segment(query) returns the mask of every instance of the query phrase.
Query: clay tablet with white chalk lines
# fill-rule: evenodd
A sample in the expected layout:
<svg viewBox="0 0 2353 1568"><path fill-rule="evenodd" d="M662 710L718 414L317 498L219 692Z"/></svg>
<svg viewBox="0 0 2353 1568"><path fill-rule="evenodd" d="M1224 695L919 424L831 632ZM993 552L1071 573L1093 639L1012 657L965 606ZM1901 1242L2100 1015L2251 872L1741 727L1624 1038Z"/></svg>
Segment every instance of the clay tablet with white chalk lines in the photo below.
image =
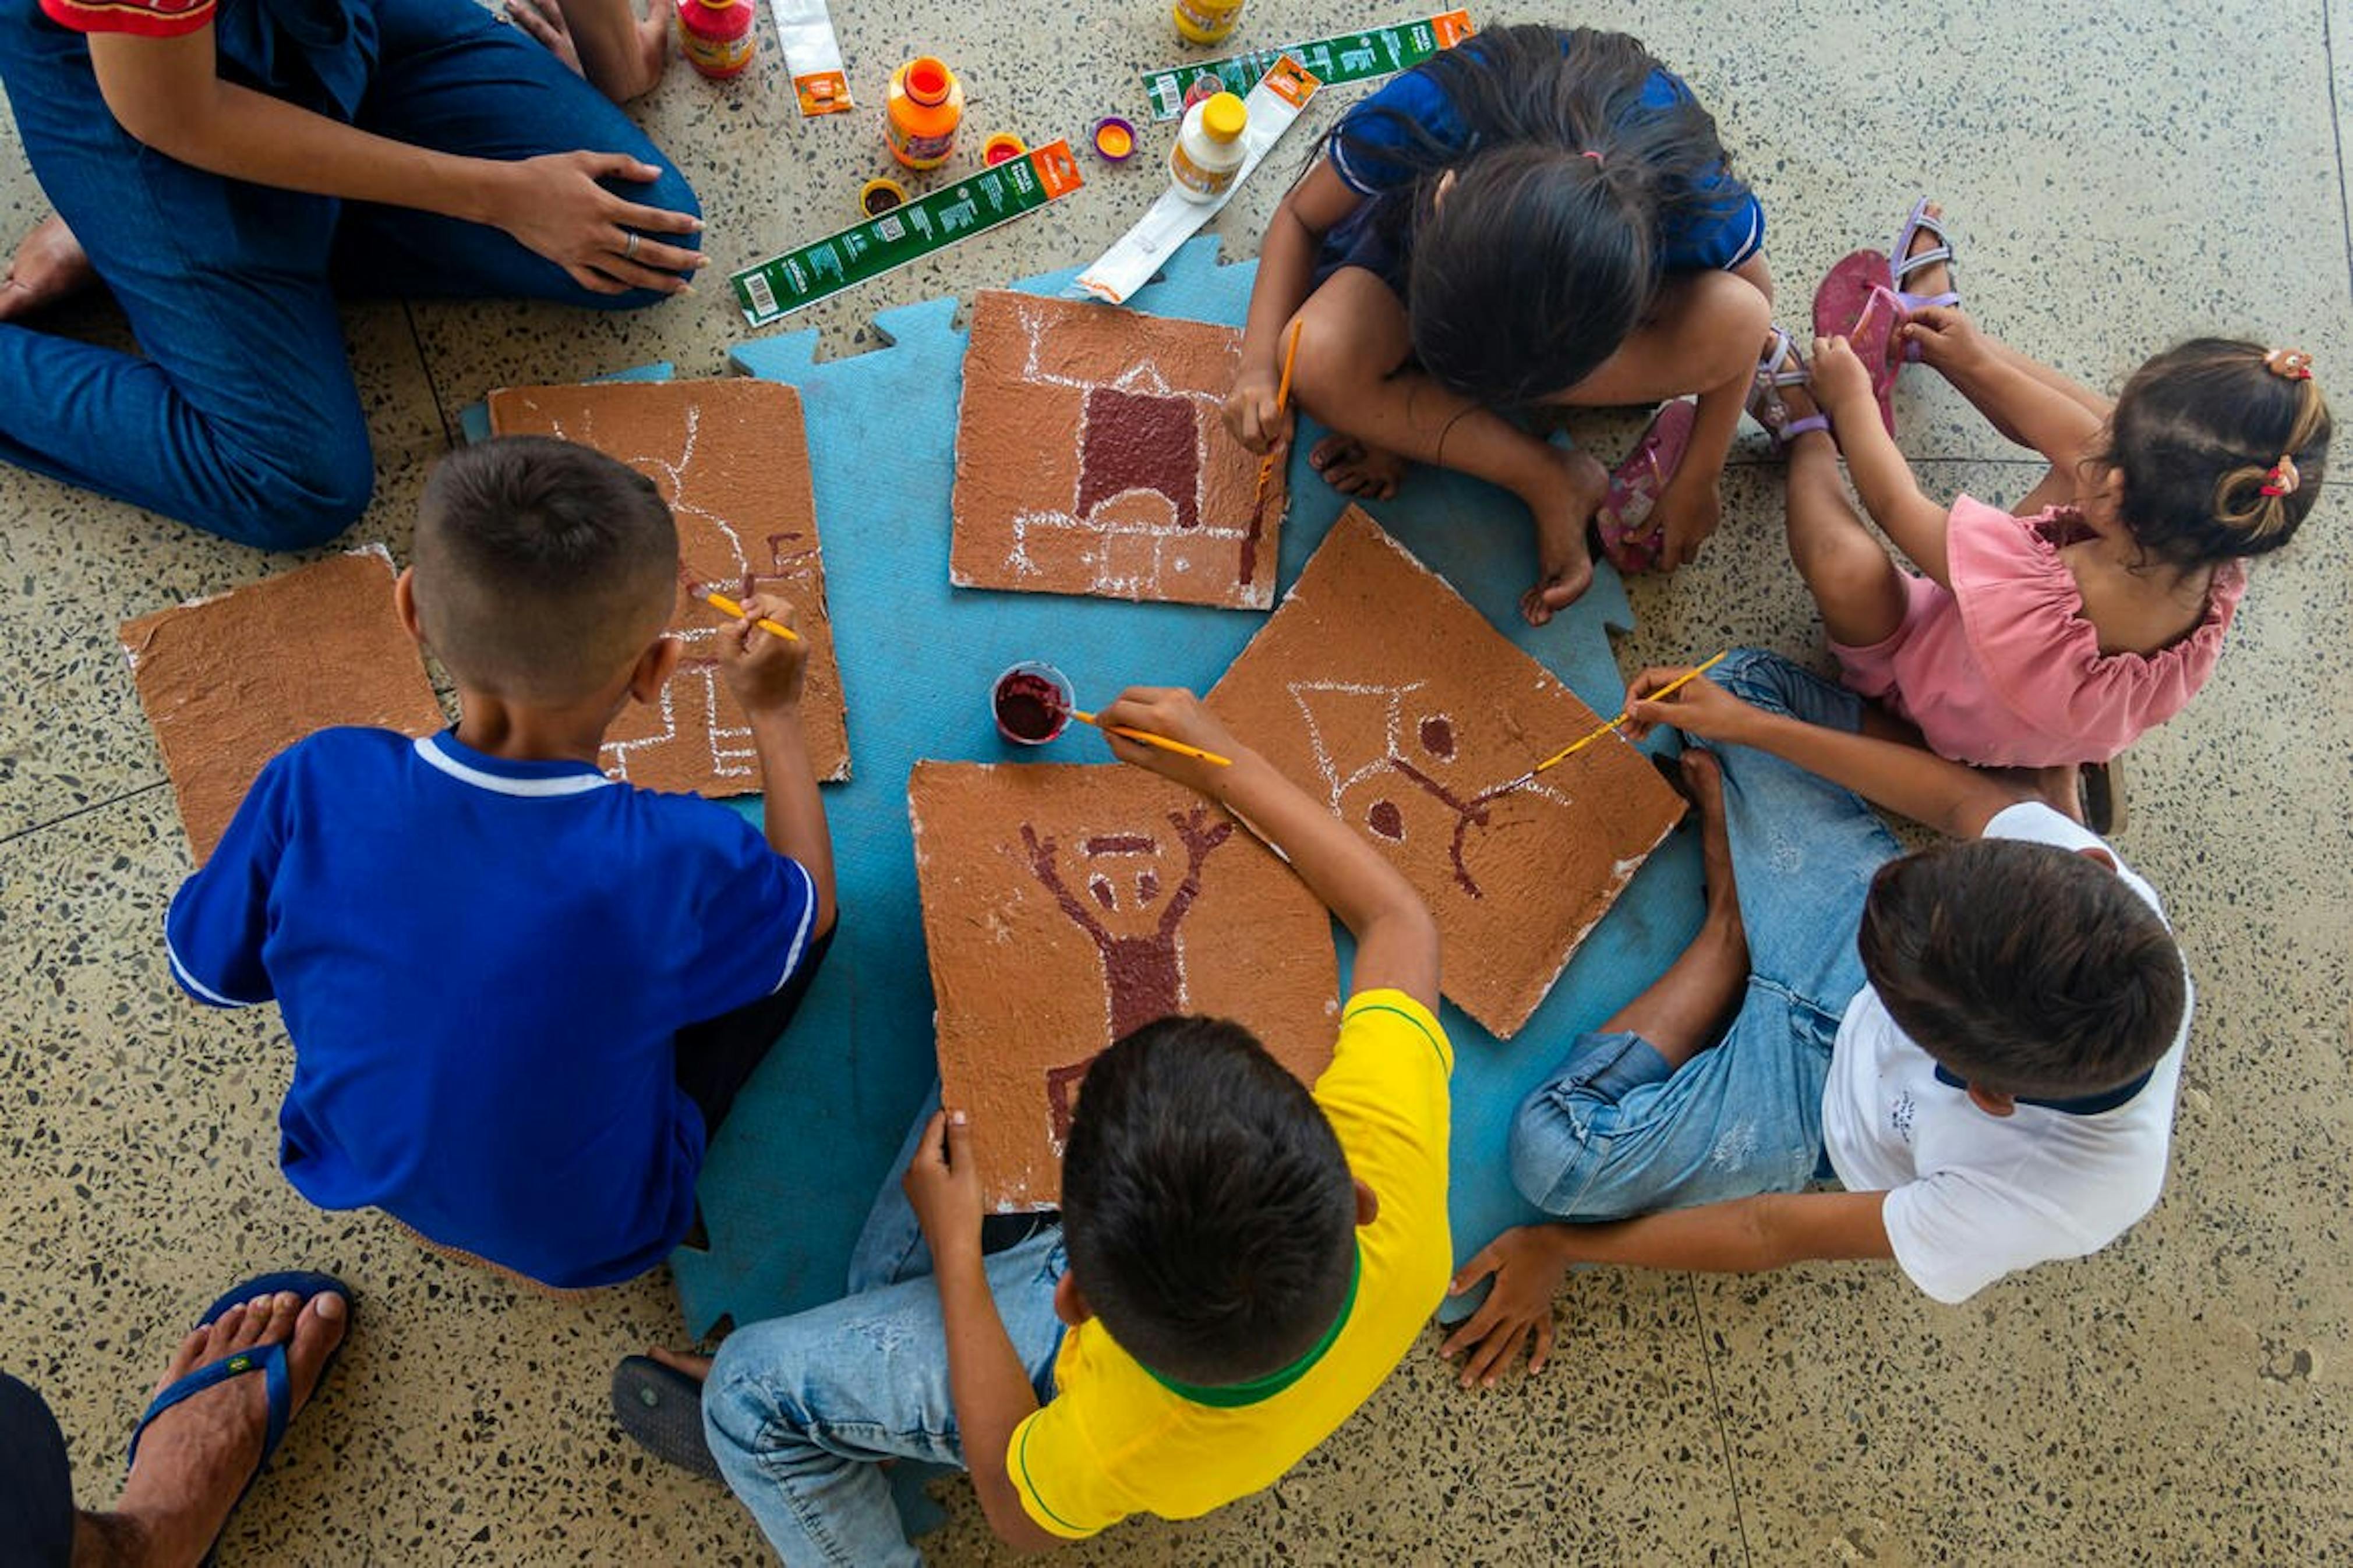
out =
<svg viewBox="0 0 2353 1568"><path fill-rule="evenodd" d="M681 542L681 590L670 631L684 645L678 668L657 703L627 707L609 731L600 759L609 775L652 788L722 796L756 792L762 784L749 724L721 678L716 651L726 617L691 598L687 588L698 584L738 599L763 591L789 600L811 647L801 714L814 770L819 781L839 782L850 775L844 698L826 603L824 572L799 396L789 386L746 378L509 388L488 399L492 428L499 435L537 434L574 440L616 457L652 479L674 511Z"/></svg>
<svg viewBox="0 0 2353 1568"><path fill-rule="evenodd" d="M1171 1013L1202 1014L1240 1021L1302 1081L1312 1083L1328 1062L1337 1029L1336 968L1328 914L1292 871L1231 819L1180 787L1133 767L918 762L908 791L945 1103L970 1114L986 1201L999 1211L1049 1207L1058 1200L1060 1157L1087 1066L1117 1037Z"/></svg>
<svg viewBox="0 0 2353 1568"><path fill-rule="evenodd" d="M1632 746L1607 738L1531 781L1533 765L1600 724L1595 712L1357 509L1345 512L1277 611L1208 696L1211 708L1275 764L1321 795L1348 825L1389 857L1425 896L1440 926L1444 993L1500 1038L1514 1035L1540 1004L1580 942L1682 815L1683 803Z"/></svg>
<svg viewBox="0 0 2353 1568"><path fill-rule="evenodd" d="M1231 328L1004 291L980 294L972 315L957 437L951 575L954 584L1258 609L1272 605L1279 526L1288 500L1280 451L1261 501L1257 486L1260 460L1227 433L1219 412L1239 359L1240 334Z"/></svg>

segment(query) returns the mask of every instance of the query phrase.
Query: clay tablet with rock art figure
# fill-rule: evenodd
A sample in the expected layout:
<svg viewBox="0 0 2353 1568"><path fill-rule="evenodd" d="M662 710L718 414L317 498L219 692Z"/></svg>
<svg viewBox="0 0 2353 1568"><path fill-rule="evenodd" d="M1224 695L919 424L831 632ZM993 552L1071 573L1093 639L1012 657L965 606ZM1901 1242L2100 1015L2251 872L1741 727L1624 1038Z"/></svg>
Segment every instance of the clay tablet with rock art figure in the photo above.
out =
<svg viewBox="0 0 2353 1568"><path fill-rule="evenodd" d="M1231 1018L1250 1028L1293 1074L1311 1084L1328 1063L1337 1028L1336 965L1328 913L1294 874L1232 819L1178 785L1131 766L917 763L909 791L924 932L936 1003L938 1056L944 1103L969 1113L986 1202L999 1212L1050 1207L1058 1201L1060 1161L1088 1066L1115 1038L1179 1012Z"/></svg>
<svg viewBox="0 0 2353 1568"><path fill-rule="evenodd" d="M1580 942L1682 816L1684 805L1634 747L1607 737L1534 779L1528 770L1602 721L1555 676L1497 633L1472 606L1355 507L1347 509L1277 610L1210 693L1208 705L1282 771L1324 795L1335 813L1400 868L1427 900L1440 927L1444 993L1499 1038L1513 1036L1540 1004Z"/></svg>
<svg viewBox="0 0 2353 1568"><path fill-rule="evenodd" d="M1155 317L1094 304L992 290L978 296L972 317L957 435L950 576L954 584L1259 609L1272 605L1280 521L1287 505L1283 451L1278 450L1262 499L1258 492L1259 459L1228 433L1219 412L1239 360L1240 334L1229 327Z"/></svg>
<svg viewBox="0 0 2353 1568"><path fill-rule="evenodd" d="M681 587L670 631L683 646L679 666L656 703L626 707L607 734L600 760L608 775L651 788L726 797L760 789L760 772L748 721L727 689L718 665L719 639L728 618L691 597L691 587L711 588L738 601L762 591L789 601L810 648L801 714L814 772L821 783L847 780L850 769L843 691L826 603L824 573L802 412L796 391L779 384L733 377L707 380L508 388L491 393L488 406L495 434L552 436L596 447L653 479L674 513L679 532Z"/></svg>

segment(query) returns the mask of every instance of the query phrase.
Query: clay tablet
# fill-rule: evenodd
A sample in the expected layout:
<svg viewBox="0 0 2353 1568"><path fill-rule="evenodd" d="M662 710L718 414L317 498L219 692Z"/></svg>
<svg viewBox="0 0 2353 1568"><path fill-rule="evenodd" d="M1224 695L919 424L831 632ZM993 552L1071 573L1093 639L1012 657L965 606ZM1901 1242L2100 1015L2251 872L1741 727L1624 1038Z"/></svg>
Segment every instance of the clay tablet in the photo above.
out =
<svg viewBox="0 0 2353 1568"><path fill-rule="evenodd" d="M986 1201L999 1212L1054 1206L1061 1152L1085 1068L1111 1042L1141 1025L1180 1011L1234 1018L1250 1028L1293 1074L1310 1084L1328 1063L1337 1030L1336 965L1327 912L1297 878L1245 830L1180 787L1129 766L917 763L909 793L944 1101L971 1114Z"/></svg>
<svg viewBox="0 0 2353 1568"><path fill-rule="evenodd" d="M1426 898L1440 929L1444 993L1498 1037L1510 1037L1541 1003L1577 945L1683 814L1683 803L1631 746L1601 740L1530 783L1514 784L1536 763L1597 727L1602 720L1356 508L1345 511L1276 612L1209 695L1211 708L1287 774L1326 795L1335 814L1390 857Z"/></svg>
<svg viewBox="0 0 2353 1568"><path fill-rule="evenodd" d="M141 702L154 731L196 864L208 858L260 769L280 751L320 729L341 725L378 726L421 737L447 724L416 646L400 623L393 603L394 568L381 545L342 554L221 595L127 621L119 629Z"/></svg>
<svg viewBox="0 0 2353 1568"><path fill-rule="evenodd" d="M1240 332L1227 327L1154 317L1096 304L995 291L979 294L971 318L956 449L951 577L953 584L1259 609L1272 605L1279 525L1287 505L1283 451L1278 451L1262 508L1255 500L1260 459L1228 435L1219 412L1239 360Z"/></svg>
<svg viewBox="0 0 2353 1568"><path fill-rule="evenodd" d="M675 514L681 547L681 591L670 630L685 644L678 668L658 704L628 706L609 732L600 759L609 774L650 788L723 797L758 791L761 779L749 725L719 674L716 647L726 618L690 596L689 585L703 584L738 600L755 590L775 593L795 605L799 629L812 645L801 711L814 770L822 783L850 776L844 699L826 603L824 574L802 413L796 391L779 384L732 376L711 380L512 388L493 392L488 401L492 428L499 435L542 434L575 440L619 458L654 480Z"/></svg>

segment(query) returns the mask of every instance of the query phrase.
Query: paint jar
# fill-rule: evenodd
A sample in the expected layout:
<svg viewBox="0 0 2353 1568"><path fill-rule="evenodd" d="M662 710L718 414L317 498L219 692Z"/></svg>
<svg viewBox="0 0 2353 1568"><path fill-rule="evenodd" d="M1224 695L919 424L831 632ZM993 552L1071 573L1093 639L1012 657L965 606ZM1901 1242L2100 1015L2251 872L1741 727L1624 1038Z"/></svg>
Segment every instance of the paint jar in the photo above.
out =
<svg viewBox="0 0 2353 1568"><path fill-rule="evenodd" d="M989 137L983 144L983 162L985 166L993 167L1023 156L1029 150L1024 140L1012 132L1000 132Z"/></svg>
<svg viewBox="0 0 2353 1568"><path fill-rule="evenodd" d="M1170 153L1170 170L1177 190L1192 200L1207 203L1219 200L1230 189L1247 156L1242 139L1248 114L1242 100L1229 92L1220 92L1186 111L1176 143Z"/></svg>
<svg viewBox="0 0 2353 1568"><path fill-rule="evenodd" d="M946 65L938 58L925 55L899 67L891 79L885 104L885 133L893 157L905 167L920 171L939 167L950 158L964 110L964 89Z"/></svg>
<svg viewBox="0 0 2353 1568"><path fill-rule="evenodd" d="M892 179L879 176L864 183L860 189L859 204L861 216L870 218L878 217L905 204L909 199L909 194L905 186Z"/></svg>
<svg viewBox="0 0 2353 1568"><path fill-rule="evenodd" d="M723 79L739 75L752 60L756 45L755 11L751 0L681 0L677 12L682 51L694 68L707 78Z"/></svg>
<svg viewBox="0 0 2353 1568"><path fill-rule="evenodd" d="M992 689L991 711L998 731L1007 740L1021 745L1041 745L1055 740L1067 728L1075 701L1075 689L1056 667L1039 661L1025 661L1010 667L998 677Z"/></svg>
<svg viewBox="0 0 2353 1568"><path fill-rule="evenodd" d="M1182 39L1189 44L1207 45L1221 42L1234 30L1242 15L1246 0L1174 0L1171 14L1176 29Z"/></svg>

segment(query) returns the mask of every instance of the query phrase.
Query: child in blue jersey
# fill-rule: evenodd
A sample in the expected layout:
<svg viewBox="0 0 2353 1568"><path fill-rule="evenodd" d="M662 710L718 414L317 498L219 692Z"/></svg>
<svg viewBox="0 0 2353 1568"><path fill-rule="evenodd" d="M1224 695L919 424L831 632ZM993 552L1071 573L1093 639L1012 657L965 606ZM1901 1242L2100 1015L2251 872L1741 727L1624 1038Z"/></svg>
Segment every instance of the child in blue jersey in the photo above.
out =
<svg viewBox="0 0 2353 1568"><path fill-rule="evenodd" d="M1510 489L1531 509L1540 567L1522 613L1540 625L1589 584L1588 521L1622 568L1688 562L1718 521L1717 481L1750 384L1771 302L1759 204L1729 170L1712 120L1680 79L1626 35L1522 25L1482 34L1400 77L1348 112L1328 137L1324 156L1280 205L1265 235L1227 424L1242 442L1262 452L1288 431L1277 393L1293 321L1301 326L1293 387L1300 407L1334 430L1311 460L1339 490L1378 500L1392 492L1409 458L1469 472ZM1614 477L1588 455L1553 447L1497 414L1497 409L1655 404L1696 394L1696 405L1671 402Z"/></svg>
<svg viewBox="0 0 2353 1568"><path fill-rule="evenodd" d="M174 973L193 995L219 1006L280 1002L297 1059L280 1117L282 1166L295 1187L323 1208L379 1207L428 1239L561 1289L617 1283L650 1268L688 1235L705 1145L750 1073L784 1029L817 967L836 920L831 850L798 713L807 646L756 628L754 618L790 622L789 605L755 595L722 640L721 672L748 717L765 783L765 836L723 805L613 782L596 763L604 734L627 704L657 700L680 656L665 631L677 595L678 543L672 517L652 483L616 460L566 442L514 437L449 457L427 482L411 567L396 587L399 613L458 684L462 717L453 729L417 741L380 729L330 729L289 747L263 770L212 858L179 889L166 921Z"/></svg>

